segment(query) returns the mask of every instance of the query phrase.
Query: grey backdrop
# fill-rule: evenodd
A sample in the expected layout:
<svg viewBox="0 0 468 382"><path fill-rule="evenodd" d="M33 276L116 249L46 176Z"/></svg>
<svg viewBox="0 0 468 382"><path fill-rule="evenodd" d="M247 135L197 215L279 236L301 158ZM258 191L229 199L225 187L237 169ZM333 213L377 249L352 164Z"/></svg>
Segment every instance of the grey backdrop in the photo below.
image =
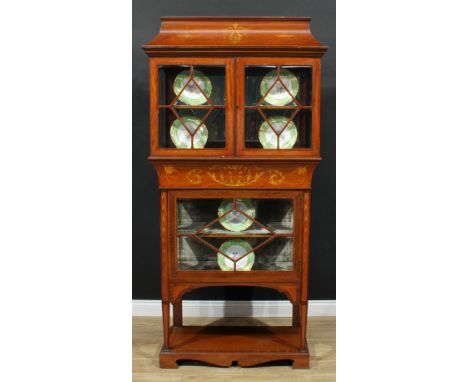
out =
<svg viewBox="0 0 468 382"><path fill-rule="evenodd" d="M323 58L321 98L321 154L323 159L314 176L311 203L310 288L309 299L335 299L335 252L336 248L335 195L335 88L335 0L237 0L233 1L209 0L133 0L133 39L132 46L133 68L133 155L133 299L160 299L159 216L159 194L156 174L147 160L149 152L149 112L148 59L139 46L151 40L160 28L160 16L310 16L312 32L318 40L329 46L329 50ZM286 299L275 291L260 288L236 287L221 287L196 290L186 295L184 299L226 299L230 300L255 299Z"/></svg>

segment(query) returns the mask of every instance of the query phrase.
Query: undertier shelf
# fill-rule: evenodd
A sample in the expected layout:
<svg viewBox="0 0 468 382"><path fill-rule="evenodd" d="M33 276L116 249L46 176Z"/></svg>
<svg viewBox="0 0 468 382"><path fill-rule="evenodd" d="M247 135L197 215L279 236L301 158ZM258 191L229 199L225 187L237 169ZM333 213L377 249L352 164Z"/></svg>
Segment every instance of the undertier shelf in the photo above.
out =
<svg viewBox="0 0 468 382"><path fill-rule="evenodd" d="M170 333L170 349L162 349L159 358L161 368L177 368L180 361L198 361L214 365L228 367L235 364L241 367L247 367L277 361L292 361L292 368L309 368L309 351L306 343L305 349L300 350L300 332L298 327L272 326L249 326L245 327L233 326L183 326L179 327L172 327Z"/></svg>
<svg viewBox="0 0 468 382"><path fill-rule="evenodd" d="M212 352L217 353L252 352L256 353L263 352L268 348L268 352L296 352L300 350L300 333L299 328L295 327L281 326L247 326L243 327L237 326L183 326L181 327L172 327L170 334L170 342L171 352Z"/></svg>

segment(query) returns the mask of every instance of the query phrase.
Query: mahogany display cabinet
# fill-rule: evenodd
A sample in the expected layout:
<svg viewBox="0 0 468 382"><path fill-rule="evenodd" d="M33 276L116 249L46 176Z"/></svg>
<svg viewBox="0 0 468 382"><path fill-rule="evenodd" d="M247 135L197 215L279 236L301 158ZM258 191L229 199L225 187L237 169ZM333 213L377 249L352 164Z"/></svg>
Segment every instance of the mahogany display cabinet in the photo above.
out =
<svg viewBox="0 0 468 382"><path fill-rule="evenodd" d="M309 17L163 17L160 32L153 40L142 46L150 60L150 161L158 173L160 191L160 212L162 303L164 344L160 354L160 368L175 368L180 360L200 361L227 367L234 362L243 367L278 360L290 360L294 368L309 368L309 357L306 336L308 289L310 191L313 174L320 160L320 58L328 50L311 35ZM249 286L271 288L283 293L291 303L293 314L290 326L183 326L182 301L184 294L194 289L213 286Z"/></svg>

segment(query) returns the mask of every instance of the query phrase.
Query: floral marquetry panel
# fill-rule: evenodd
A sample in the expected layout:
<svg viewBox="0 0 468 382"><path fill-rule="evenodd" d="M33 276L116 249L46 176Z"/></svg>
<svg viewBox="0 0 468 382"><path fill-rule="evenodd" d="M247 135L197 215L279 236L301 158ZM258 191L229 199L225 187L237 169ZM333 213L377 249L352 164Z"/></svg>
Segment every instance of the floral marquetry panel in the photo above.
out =
<svg viewBox="0 0 468 382"><path fill-rule="evenodd" d="M262 162L252 163L239 162L235 163L213 163L200 162L188 164L174 161L170 163L153 162L158 174L160 188L209 188L252 189L264 188L275 189L294 189L301 188L306 189L310 188L312 175L317 164L308 162L302 163L266 163Z"/></svg>

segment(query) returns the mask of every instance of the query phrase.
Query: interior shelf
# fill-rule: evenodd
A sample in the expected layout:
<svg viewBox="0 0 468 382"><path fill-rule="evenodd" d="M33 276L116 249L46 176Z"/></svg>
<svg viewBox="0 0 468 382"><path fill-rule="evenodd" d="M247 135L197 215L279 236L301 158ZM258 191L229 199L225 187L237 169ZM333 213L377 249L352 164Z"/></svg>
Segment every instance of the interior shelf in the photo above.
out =
<svg viewBox="0 0 468 382"><path fill-rule="evenodd" d="M234 237L246 237L254 235L257 237L267 237L272 235L265 229L260 227L256 227L250 228L240 232L235 232L223 229L216 227L210 227L203 230L203 232L199 233L198 236L207 236ZM277 235L286 235L293 236L293 230L289 227L279 222L275 222L271 223L269 222L267 226ZM194 233L202 227L202 223L196 223L189 226L182 226L178 227L178 235L189 235Z"/></svg>

